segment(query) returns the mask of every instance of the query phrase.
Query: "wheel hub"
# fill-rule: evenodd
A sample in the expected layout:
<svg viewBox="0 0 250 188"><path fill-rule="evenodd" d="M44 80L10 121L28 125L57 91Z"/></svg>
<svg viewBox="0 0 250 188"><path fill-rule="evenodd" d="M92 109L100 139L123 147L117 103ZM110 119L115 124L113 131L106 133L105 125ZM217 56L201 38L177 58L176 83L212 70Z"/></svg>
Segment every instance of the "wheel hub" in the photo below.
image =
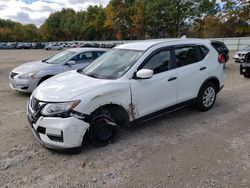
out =
<svg viewBox="0 0 250 188"><path fill-rule="evenodd" d="M203 95L203 105L208 108L209 107L214 103L216 93L215 95L215 89L212 87L208 87L205 91Z"/></svg>

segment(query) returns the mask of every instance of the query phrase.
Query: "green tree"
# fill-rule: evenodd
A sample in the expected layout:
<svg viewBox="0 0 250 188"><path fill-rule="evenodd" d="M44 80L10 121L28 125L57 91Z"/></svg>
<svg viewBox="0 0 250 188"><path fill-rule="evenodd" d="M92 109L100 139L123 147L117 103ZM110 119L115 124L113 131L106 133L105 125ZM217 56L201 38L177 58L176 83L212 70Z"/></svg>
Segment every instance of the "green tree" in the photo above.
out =
<svg viewBox="0 0 250 188"><path fill-rule="evenodd" d="M89 40L100 40L104 39L103 36L104 32L104 28L105 14L104 10L102 6L89 6L85 14L84 21L84 27L83 25L84 31L84 38L88 39Z"/></svg>
<svg viewBox="0 0 250 188"><path fill-rule="evenodd" d="M65 40L63 31L62 31L60 26L62 18L62 13L61 11L57 11L57 12L50 14L50 16L46 19L44 24L41 27L41 28L43 35L44 40L48 41Z"/></svg>
<svg viewBox="0 0 250 188"><path fill-rule="evenodd" d="M74 40L77 32L75 27L76 17L76 12L72 9L64 9L59 13L61 14L61 18L60 22L59 27L64 36L63 37L64 40Z"/></svg>
<svg viewBox="0 0 250 188"><path fill-rule="evenodd" d="M133 37L136 39L145 39L146 28L145 11L145 7L143 1L144 0L137 0L135 4L135 11L134 15L131 16L132 22L131 33L133 33Z"/></svg>

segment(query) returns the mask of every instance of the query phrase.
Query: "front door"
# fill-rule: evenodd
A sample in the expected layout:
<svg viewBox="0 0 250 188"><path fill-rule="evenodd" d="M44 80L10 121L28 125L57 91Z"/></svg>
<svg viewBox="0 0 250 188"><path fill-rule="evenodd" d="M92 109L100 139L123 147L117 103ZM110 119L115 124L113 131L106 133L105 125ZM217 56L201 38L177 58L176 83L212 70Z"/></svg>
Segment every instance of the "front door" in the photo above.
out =
<svg viewBox="0 0 250 188"><path fill-rule="evenodd" d="M144 116L176 104L177 102L177 79L178 81L176 69L173 69L171 50L167 49L163 49L152 54L150 58L144 63L143 63L139 69L150 69L154 71L153 76L149 79L140 79L134 78L130 80L131 89L132 95L132 102L134 106L137 113L137 118Z"/></svg>

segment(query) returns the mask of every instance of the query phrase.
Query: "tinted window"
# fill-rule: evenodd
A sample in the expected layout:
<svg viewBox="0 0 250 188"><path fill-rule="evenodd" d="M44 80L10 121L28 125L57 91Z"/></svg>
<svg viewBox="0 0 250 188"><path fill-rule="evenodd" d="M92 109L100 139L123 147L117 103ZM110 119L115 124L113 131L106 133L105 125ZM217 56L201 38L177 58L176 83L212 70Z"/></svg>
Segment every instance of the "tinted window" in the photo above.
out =
<svg viewBox="0 0 250 188"><path fill-rule="evenodd" d="M188 65L199 61L199 55L198 57L197 51L195 46L186 46L188 47L184 47L176 48L175 51L177 66L179 67Z"/></svg>
<svg viewBox="0 0 250 188"><path fill-rule="evenodd" d="M198 47L200 51L201 56L201 60L202 59L208 54L209 50L207 47L201 45L199 46Z"/></svg>
<svg viewBox="0 0 250 188"><path fill-rule="evenodd" d="M142 68L143 69L149 69L154 71L154 74L160 73L165 71L171 69L171 59L170 50L165 50L167 51L163 51L159 52L151 57L147 62Z"/></svg>
<svg viewBox="0 0 250 188"><path fill-rule="evenodd" d="M97 58L103 54L104 53L106 52L103 51L98 51L100 52L95 52L94 56L96 57L94 58Z"/></svg>
<svg viewBox="0 0 250 188"><path fill-rule="evenodd" d="M213 42L211 43L214 48L215 48L218 53L222 53L227 51L228 50L225 44L220 42Z"/></svg>
<svg viewBox="0 0 250 188"><path fill-rule="evenodd" d="M80 63L84 61L85 60L89 60L93 59L93 56L92 52L83 52L85 53L81 53L77 55L73 58L71 59L77 62L78 63Z"/></svg>

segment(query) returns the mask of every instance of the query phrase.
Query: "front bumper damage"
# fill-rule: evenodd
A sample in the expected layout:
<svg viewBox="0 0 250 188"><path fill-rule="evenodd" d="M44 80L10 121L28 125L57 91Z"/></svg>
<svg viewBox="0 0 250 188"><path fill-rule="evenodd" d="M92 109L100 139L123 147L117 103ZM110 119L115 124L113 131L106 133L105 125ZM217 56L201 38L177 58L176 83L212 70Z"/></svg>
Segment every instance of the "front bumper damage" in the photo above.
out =
<svg viewBox="0 0 250 188"><path fill-rule="evenodd" d="M32 131L39 142L41 144L45 147L47 148L56 149L64 149L80 147L82 144L83 138L89 127L88 123L82 120L78 119L74 117L63 118L61 117L45 117L41 116L40 111L35 112L30 109L31 108L29 104L28 103L27 117L32 129Z"/></svg>

